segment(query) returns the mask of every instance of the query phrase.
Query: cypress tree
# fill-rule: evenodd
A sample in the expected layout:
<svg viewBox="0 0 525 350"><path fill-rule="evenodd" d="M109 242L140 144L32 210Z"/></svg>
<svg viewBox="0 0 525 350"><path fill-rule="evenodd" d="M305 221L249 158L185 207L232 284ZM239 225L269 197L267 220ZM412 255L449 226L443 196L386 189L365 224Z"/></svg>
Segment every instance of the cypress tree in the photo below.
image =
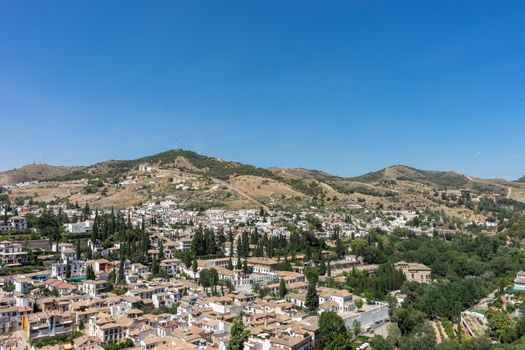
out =
<svg viewBox="0 0 525 350"><path fill-rule="evenodd" d="M192 270L194 274L194 276L195 276L198 269L198 265L197 260L195 254L193 257L192 268Z"/></svg>
<svg viewBox="0 0 525 350"><path fill-rule="evenodd" d="M282 278L281 277L280 281L278 293L278 296L282 299L284 299L286 294L287 294L287 291L284 279Z"/></svg>
<svg viewBox="0 0 525 350"><path fill-rule="evenodd" d="M158 260L160 261L164 260L165 256L164 255L164 249L162 240L160 240L159 245L159 249Z"/></svg>
<svg viewBox="0 0 525 350"><path fill-rule="evenodd" d="M69 258L67 258L66 265L66 273L65 271L66 278L70 278L71 276L71 264L69 260Z"/></svg>
<svg viewBox="0 0 525 350"><path fill-rule="evenodd" d="M243 266L243 272L246 274L248 274L248 266L246 258L245 258L243 262L242 268Z"/></svg>
<svg viewBox="0 0 525 350"><path fill-rule="evenodd" d="M316 311L319 306L319 299L316 288L316 280L314 279L310 279L308 284L308 288L305 302L305 306L310 312Z"/></svg>
<svg viewBox="0 0 525 350"><path fill-rule="evenodd" d="M77 260L80 260L81 258L81 249L80 240L77 240L76 253Z"/></svg>
<svg viewBox="0 0 525 350"><path fill-rule="evenodd" d="M123 284L125 284L124 263L124 255L121 255L119 267L118 276L118 283Z"/></svg>
<svg viewBox="0 0 525 350"><path fill-rule="evenodd" d="M89 264L86 270L86 278L89 280L95 280L96 278L96 276L92 266L90 265Z"/></svg>
<svg viewBox="0 0 525 350"><path fill-rule="evenodd" d="M324 257L321 252L320 259L319 272L320 276L324 276L326 273L326 264L324 258Z"/></svg>

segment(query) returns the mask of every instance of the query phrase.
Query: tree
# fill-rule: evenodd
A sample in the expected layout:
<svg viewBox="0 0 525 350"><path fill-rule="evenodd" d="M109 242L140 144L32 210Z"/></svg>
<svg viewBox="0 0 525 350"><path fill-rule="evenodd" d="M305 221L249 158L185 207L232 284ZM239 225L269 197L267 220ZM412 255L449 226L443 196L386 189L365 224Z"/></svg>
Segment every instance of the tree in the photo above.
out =
<svg viewBox="0 0 525 350"><path fill-rule="evenodd" d="M358 338L361 333L361 323L359 322L360 321L354 320L352 324L352 332L354 336L354 338Z"/></svg>
<svg viewBox="0 0 525 350"><path fill-rule="evenodd" d="M448 340L437 345L435 349L436 350L463 350L463 347L459 344L456 342Z"/></svg>
<svg viewBox="0 0 525 350"><path fill-rule="evenodd" d="M233 265L231 257L231 256L230 254L227 265L227 269L232 270L233 270Z"/></svg>
<svg viewBox="0 0 525 350"><path fill-rule="evenodd" d="M198 266L196 256L194 256L193 259L192 266L192 270L194 274L195 279L196 278L196 274L198 269Z"/></svg>
<svg viewBox="0 0 525 350"><path fill-rule="evenodd" d="M242 268L244 273L247 274L248 274L248 265L246 257L243 261Z"/></svg>
<svg viewBox="0 0 525 350"><path fill-rule="evenodd" d="M86 272L86 279L91 280L95 280L96 278L96 276L92 266L91 265L87 265Z"/></svg>
<svg viewBox="0 0 525 350"><path fill-rule="evenodd" d="M71 264L69 258L67 258L66 265L66 270L65 272L66 278L70 278L71 276Z"/></svg>
<svg viewBox="0 0 525 350"><path fill-rule="evenodd" d="M515 328L515 324L514 320L509 317L505 314L501 312L489 312L487 316L492 337L497 339L503 343L510 343L517 339L517 333Z"/></svg>
<svg viewBox="0 0 525 350"><path fill-rule="evenodd" d="M343 333L339 333L331 343L324 347L324 350L352 350L351 341L350 337L347 331Z"/></svg>
<svg viewBox="0 0 525 350"><path fill-rule="evenodd" d="M308 284L308 288L305 302L305 306L310 312L316 311L319 306L319 299L316 288L316 280L314 279L310 279Z"/></svg>
<svg viewBox="0 0 525 350"><path fill-rule="evenodd" d="M369 342L371 346L372 350L393 350L393 346L389 341L384 338L380 336L377 335L372 338L371 338Z"/></svg>
<svg viewBox="0 0 525 350"><path fill-rule="evenodd" d="M410 333L414 330L417 325L424 323L425 319L425 314L419 311L412 308L396 308L392 314L392 321L397 323L402 335L406 335Z"/></svg>
<svg viewBox="0 0 525 350"><path fill-rule="evenodd" d="M492 340L485 336L481 336L483 337L479 337L471 338L463 343L462 345L464 350L489 350L493 348Z"/></svg>
<svg viewBox="0 0 525 350"><path fill-rule="evenodd" d="M426 323L422 323L408 336L402 338L401 343L400 350L413 350L430 349L434 349L436 344L435 334L432 328Z"/></svg>
<svg viewBox="0 0 525 350"><path fill-rule="evenodd" d="M278 296L282 299L284 299L287 293L286 285L284 279L282 278L281 277L280 281L278 293Z"/></svg>
<svg viewBox="0 0 525 350"><path fill-rule="evenodd" d="M80 240L77 240L76 252L77 260L80 260L81 258L81 249Z"/></svg>
<svg viewBox="0 0 525 350"><path fill-rule="evenodd" d="M228 342L227 350L243 350L245 341L249 337L250 331L245 328L243 321L243 313L241 312L235 319L231 327L229 343Z"/></svg>
<svg viewBox="0 0 525 350"><path fill-rule="evenodd" d="M363 301L360 297L360 299L357 299L354 303L359 312L360 312L360 311L363 306Z"/></svg>
<svg viewBox="0 0 525 350"><path fill-rule="evenodd" d="M319 326L319 332L321 337L321 341L324 346L327 346L332 343L339 334L343 333L347 333L346 327L343 319L335 312L331 311L321 313L318 324Z"/></svg>
<svg viewBox="0 0 525 350"><path fill-rule="evenodd" d="M338 237L337 236L336 242L336 246L335 250L338 257L338 258L342 258L345 256L346 252L346 250L340 238Z"/></svg>
<svg viewBox="0 0 525 350"><path fill-rule="evenodd" d="M159 245L159 249L158 260L160 261L164 260L165 256L164 253L164 248L162 240L160 240Z"/></svg>
<svg viewBox="0 0 525 350"><path fill-rule="evenodd" d="M235 269L239 269L237 270L241 269L242 265L241 261L240 256L241 255L237 254L237 258L236 262Z"/></svg>
<svg viewBox="0 0 525 350"><path fill-rule="evenodd" d="M400 343L402 335L400 330L397 324L395 323L390 323L388 326L388 334L387 339L394 347L398 347Z"/></svg>
<svg viewBox="0 0 525 350"><path fill-rule="evenodd" d="M99 224L99 220L98 209L96 209L95 214L95 216L92 229L91 236L90 238L93 243L99 238L98 232ZM87 206L87 201L86 204Z"/></svg>
<svg viewBox="0 0 525 350"><path fill-rule="evenodd" d="M516 324L516 333L518 338L520 338L524 336L525 334L525 316L523 316L519 318Z"/></svg>
<svg viewBox="0 0 525 350"><path fill-rule="evenodd" d="M116 283L116 274L115 269L113 269L109 272L108 277L108 284L112 283L110 284Z"/></svg>
<svg viewBox="0 0 525 350"><path fill-rule="evenodd" d="M320 276L324 276L326 274L327 270L326 264L324 258L322 254L321 253L321 257L319 267L319 272Z"/></svg>
<svg viewBox="0 0 525 350"><path fill-rule="evenodd" d="M125 278L125 263L124 256L125 255L121 254L118 272L118 283L123 284L125 284L126 283Z"/></svg>

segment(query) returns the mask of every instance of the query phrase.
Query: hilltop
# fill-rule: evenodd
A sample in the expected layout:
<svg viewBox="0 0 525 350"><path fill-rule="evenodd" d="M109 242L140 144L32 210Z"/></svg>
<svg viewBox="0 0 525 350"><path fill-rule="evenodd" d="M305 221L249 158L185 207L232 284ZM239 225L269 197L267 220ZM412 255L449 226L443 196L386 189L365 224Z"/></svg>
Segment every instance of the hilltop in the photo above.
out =
<svg viewBox="0 0 525 350"><path fill-rule="evenodd" d="M205 156L188 150L172 150L132 160L111 160L84 167L63 167L43 166L40 171L25 172L25 177L8 175L31 166L0 173L0 179L4 179L4 183L26 181L41 181L37 184L11 190L10 199L20 201L26 199L48 202L67 200L71 202L88 202L96 206L111 206L124 207L152 200L174 198L189 208L227 207L231 208L254 207L274 207L288 209L297 209L308 206L342 207L351 204L364 204L389 209L418 209L425 208L464 218L476 218L477 213L456 203L461 190L471 192L476 195L500 196L520 200L525 200L525 184L503 180L489 180L476 178L452 171L430 171L399 165L351 178L333 175L322 171L299 168L259 168L251 165Z"/></svg>

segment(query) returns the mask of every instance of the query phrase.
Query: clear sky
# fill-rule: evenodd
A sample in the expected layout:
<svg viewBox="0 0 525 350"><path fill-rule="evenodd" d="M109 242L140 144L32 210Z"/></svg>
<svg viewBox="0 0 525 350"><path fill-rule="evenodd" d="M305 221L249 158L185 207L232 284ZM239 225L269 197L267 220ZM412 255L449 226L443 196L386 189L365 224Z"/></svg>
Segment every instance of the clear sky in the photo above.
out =
<svg viewBox="0 0 525 350"><path fill-rule="evenodd" d="M44 1L4 0L0 2L0 118L1 126L0 171L36 161L59 165L88 164L109 159L131 159L180 146L203 154L264 166L308 167L349 177L398 163L426 169L454 170L481 177L516 178L525 175L525 1L503 1L374 1L198 0L176 1Z"/></svg>

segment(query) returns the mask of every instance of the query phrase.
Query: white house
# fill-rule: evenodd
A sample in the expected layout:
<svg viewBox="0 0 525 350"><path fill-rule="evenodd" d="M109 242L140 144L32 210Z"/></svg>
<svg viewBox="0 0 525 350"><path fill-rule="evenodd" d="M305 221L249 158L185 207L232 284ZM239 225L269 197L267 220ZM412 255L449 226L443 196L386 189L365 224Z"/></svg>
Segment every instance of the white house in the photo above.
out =
<svg viewBox="0 0 525 350"><path fill-rule="evenodd" d="M514 286L513 291L518 292L525 292L525 272L523 271L519 271L517 274L515 279L514 280Z"/></svg>
<svg viewBox="0 0 525 350"><path fill-rule="evenodd" d="M63 225L66 232L73 234L83 234L91 232L93 225L92 221L87 220L83 222L72 223L68 223Z"/></svg>

